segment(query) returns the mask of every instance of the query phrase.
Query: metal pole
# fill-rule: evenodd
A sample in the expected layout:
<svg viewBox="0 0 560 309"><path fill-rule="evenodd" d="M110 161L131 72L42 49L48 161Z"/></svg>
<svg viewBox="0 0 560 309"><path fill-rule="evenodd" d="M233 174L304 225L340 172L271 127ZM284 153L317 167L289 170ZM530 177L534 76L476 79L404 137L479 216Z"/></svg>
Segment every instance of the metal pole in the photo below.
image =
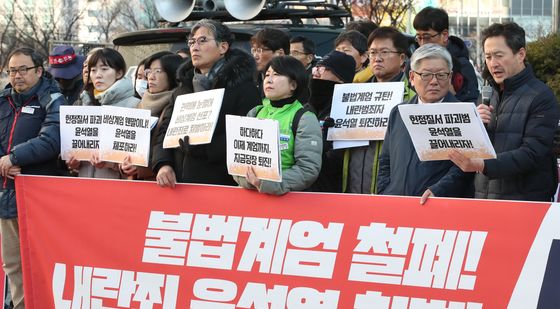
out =
<svg viewBox="0 0 560 309"><path fill-rule="evenodd" d="M481 68L480 59L481 50L480 29L480 1L482 0L477 0L477 9L476 28L476 63L478 68Z"/></svg>

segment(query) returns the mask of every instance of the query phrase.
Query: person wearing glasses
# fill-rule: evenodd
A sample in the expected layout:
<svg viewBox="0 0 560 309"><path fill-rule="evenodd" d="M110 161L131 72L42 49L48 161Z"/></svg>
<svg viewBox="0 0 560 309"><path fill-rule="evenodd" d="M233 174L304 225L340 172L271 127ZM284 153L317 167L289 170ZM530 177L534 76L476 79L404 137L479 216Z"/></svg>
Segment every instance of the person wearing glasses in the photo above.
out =
<svg viewBox="0 0 560 309"><path fill-rule="evenodd" d="M273 119L278 121L280 133L280 151L282 174L282 182L276 182L258 179L252 168L248 169L245 177L239 176L233 176L237 183L244 188L256 190L262 193L277 195L282 195L291 191L303 191L313 184L318 176L321 166L322 136L318 120L312 112L306 111L297 99L300 93L308 84L306 72L300 61L290 56L280 56L272 59L266 70L263 87L266 96L260 105L252 109L246 116L262 119ZM300 117L298 121L296 117Z"/></svg>
<svg viewBox="0 0 560 309"><path fill-rule="evenodd" d="M290 49L290 38L288 34L280 29L270 28L264 28L251 37L251 53L256 61L257 71L257 82L256 84L259 89L262 98L264 98L264 92L262 88L265 73L266 69L273 57L287 55L289 55Z"/></svg>
<svg viewBox="0 0 560 309"><path fill-rule="evenodd" d="M103 48L97 50L88 57L88 81L85 85L85 91L87 95L81 96L80 100L76 101L74 105L89 106L100 106L104 105L133 108L138 104L139 99L135 97L135 92L132 81L129 79L125 78L126 68L125 60L119 52L111 48ZM83 161L79 161L72 157L69 158L66 163L70 170L78 170L78 177L94 178L117 179L122 178L118 163L101 161L97 155L93 155L89 162Z"/></svg>
<svg viewBox="0 0 560 309"><path fill-rule="evenodd" d="M408 78L402 69L406 60L408 59L408 40L405 35L394 28L390 27L380 27L373 31L368 40L368 52L370 64L366 70L370 70L373 76L368 82L404 82L404 93L403 100L408 102L415 94L408 82ZM367 146L350 148L346 150L344 154L343 179L342 188L343 192L362 194L377 194L377 181L379 166L379 156L381 152L383 141L371 140Z"/></svg>
<svg viewBox="0 0 560 309"><path fill-rule="evenodd" d="M477 110L486 128L497 155L496 159L469 159L458 151L453 151L450 155L451 160L464 171L477 172L475 176L475 198L487 199L521 200L550 202L556 190L558 180L556 159L553 150L553 142L557 131L560 114L557 98L548 86L536 78L526 56L525 30L515 23L496 23L482 31L482 41L485 58L484 74L493 89L489 104L478 104Z"/></svg>
<svg viewBox="0 0 560 309"><path fill-rule="evenodd" d="M413 21L413 26L416 32L416 41L421 46L429 43L438 44L446 48L452 56L453 66L453 74L451 82L453 86L452 91L457 99L463 102L471 102L476 103L479 95L479 89L478 80L473 66L469 60L469 52L464 42L461 38L455 36L449 35L449 21L448 14L441 8L427 7L418 12Z"/></svg>
<svg viewBox="0 0 560 309"><path fill-rule="evenodd" d="M168 107L173 90L177 87L176 72L183 60L181 56L168 51L163 51L154 54L145 59L144 64L145 68L143 71L144 77L147 82L147 90L142 97L141 101L138 103L137 108L150 110L152 117L158 117L159 121L152 130L151 139L150 158L152 158L155 147L155 136L161 126L161 120L164 108ZM129 179L146 180L155 180L155 176L150 167L144 167L132 165L128 156L120 166L122 172L127 175Z"/></svg>
<svg viewBox="0 0 560 309"><path fill-rule="evenodd" d="M473 174L461 171L453 162L446 160L421 162L416 152L409 134L399 112L398 105L390 112L388 127L379 161L379 168L377 188L379 194L388 195L421 196L420 203L424 204L430 196L448 197L467 197L471 195ZM426 104L444 102L458 102L450 90L450 81L452 73L452 63L451 56L445 48L437 44L425 44L416 50L411 57L411 70L409 74L410 83L414 85L417 95L410 100L401 104Z"/></svg>
<svg viewBox="0 0 560 309"><path fill-rule="evenodd" d="M309 77L311 75L311 69L315 66L316 62L315 55L315 44L312 40L302 36L298 36L290 39L290 56L291 56L299 60L304 66Z"/></svg>
<svg viewBox="0 0 560 309"><path fill-rule="evenodd" d="M0 194L0 229L1 251L4 271L7 275L14 308L24 308L24 298L16 197L14 177L20 174L49 175L56 175L57 169L57 160L60 150L59 107L65 104L65 99L55 81L43 66L43 59L37 52L29 48L20 48L15 50L9 55L7 72L12 88L6 89L0 92L0 145L0 166L1 180L3 184Z"/></svg>
<svg viewBox="0 0 560 309"><path fill-rule="evenodd" d="M194 25L188 38L187 44L190 49L191 60L179 66L177 73L179 85L172 94L169 108L165 109L161 118L161 126L158 130L152 165L158 185L165 187L174 187L176 182L228 185L237 186L232 176L228 174L226 163L226 137L225 114L244 116L256 105L260 104L261 98L254 81L254 75L256 71L256 65L253 57L244 51L231 48L233 41L233 35L228 27L215 20L203 19ZM177 149L163 149L163 141L170 122L176 97L180 95L220 88L226 88L211 143L200 145L190 145L188 135L180 140L181 147Z"/></svg>
<svg viewBox="0 0 560 309"><path fill-rule="evenodd" d="M316 63L315 52L315 44L312 40L302 36L298 36L290 39L290 56L291 56L299 60L304 66L306 70L309 81L312 77L312 70ZM301 103L307 103L309 99L309 88L305 88L301 93L300 97L298 98Z"/></svg>

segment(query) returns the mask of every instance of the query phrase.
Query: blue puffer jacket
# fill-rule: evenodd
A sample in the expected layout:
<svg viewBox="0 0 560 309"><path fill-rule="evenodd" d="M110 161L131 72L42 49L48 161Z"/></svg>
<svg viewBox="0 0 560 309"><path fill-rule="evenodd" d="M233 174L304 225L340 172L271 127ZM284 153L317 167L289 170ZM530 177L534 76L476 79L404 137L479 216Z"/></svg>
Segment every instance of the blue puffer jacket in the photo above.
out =
<svg viewBox="0 0 560 309"><path fill-rule="evenodd" d="M56 160L60 150L59 106L64 104L65 100L56 83L53 79L42 77L38 84L26 94L18 94L12 89L6 89L0 92L0 157L11 153L11 160L14 165L21 167L22 174L48 175L56 175ZM0 178L2 182L2 189L0 195L0 218L17 218L17 212L14 181L7 178Z"/></svg>

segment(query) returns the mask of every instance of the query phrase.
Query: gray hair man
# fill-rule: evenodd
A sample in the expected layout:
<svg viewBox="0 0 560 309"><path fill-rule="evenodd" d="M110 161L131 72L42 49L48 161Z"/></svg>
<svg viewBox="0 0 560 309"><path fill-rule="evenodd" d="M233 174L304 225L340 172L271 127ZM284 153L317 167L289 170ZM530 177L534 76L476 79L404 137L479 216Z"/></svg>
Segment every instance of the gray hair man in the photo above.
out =
<svg viewBox="0 0 560 309"><path fill-rule="evenodd" d="M465 173L450 161L431 161L421 162L417 154L397 107L390 112L388 128L379 161L378 186L378 194L390 195L421 196L420 203L424 204L429 196L454 197L467 197L471 195L472 173ZM404 104L427 104L443 102L458 102L450 91L450 81L452 73L452 61L449 52L442 46L435 44L426 44L417 49L411 57L411 69L409 73L410 82L414 85L417 95Z"/></svg>

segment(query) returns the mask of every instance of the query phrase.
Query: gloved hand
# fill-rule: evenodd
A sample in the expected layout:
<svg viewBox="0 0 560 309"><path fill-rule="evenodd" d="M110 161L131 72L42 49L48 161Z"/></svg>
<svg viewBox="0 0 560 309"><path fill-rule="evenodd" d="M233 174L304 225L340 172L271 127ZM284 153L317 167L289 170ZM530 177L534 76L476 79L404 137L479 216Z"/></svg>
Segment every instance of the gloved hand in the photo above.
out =
<svg viewBox="0 0 560 309"><path fill-rule="evenodd" d="M189 142L189 136L187 135L184 137L179 139L179 143L181 151L186 155L189 155L190 151L191 153L191 148L192 148Z"/></svg>
<svg viewBox="0 0 560 309"><path fill-rule="evenodd" d="M323 130L327 130L328 128L336 126L335 125L335 120L333 118L329 117L328 117L324 119L322 128Z"/></svg>

